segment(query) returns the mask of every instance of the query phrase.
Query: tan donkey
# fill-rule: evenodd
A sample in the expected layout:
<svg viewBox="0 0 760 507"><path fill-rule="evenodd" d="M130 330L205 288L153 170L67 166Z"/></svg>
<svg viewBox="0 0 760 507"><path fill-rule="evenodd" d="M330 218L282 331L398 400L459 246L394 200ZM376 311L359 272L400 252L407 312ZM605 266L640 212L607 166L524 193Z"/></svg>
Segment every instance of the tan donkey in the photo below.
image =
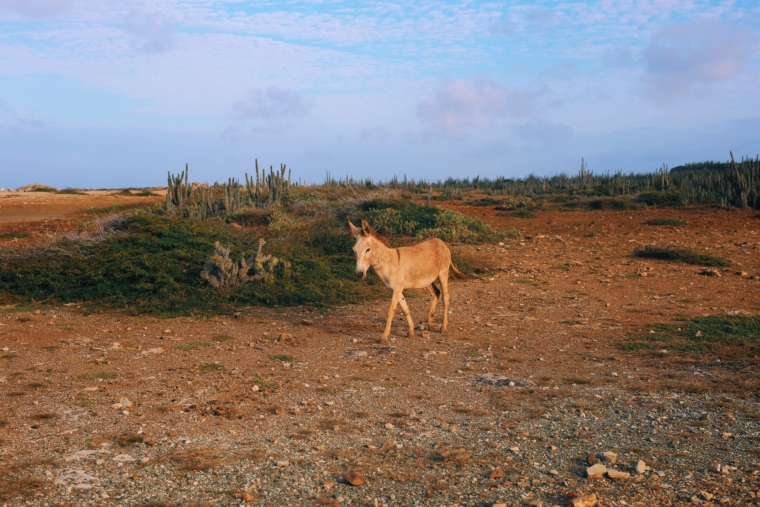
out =
<svg viewBox="0 0 760 507"><path fill-rule="evenodd" d="M450 266L457 278L468 279L452 263L450 250L442 240L436 238L426 240L409 247L391 248L387 239L375 231L366 220L362 220L362 228L357 227L348 219L352 235L357 239L353 248L357 261L355 276L361 279L365 278L369 267L373 268L385 286L393 291L392 299L384 332L379 342L387 342L390 334L392 321L399 303L406 318L408 325L408 337L414 336L414 324L407 304L403 296L403 290L409 288L426 288L433 297L428 319L428 326L432 328L439 295L443 294L444 311L441 329L442 334L447 328L449 304L448 279ZM434 284L437 278L440 282L441 291Z"/></svg>

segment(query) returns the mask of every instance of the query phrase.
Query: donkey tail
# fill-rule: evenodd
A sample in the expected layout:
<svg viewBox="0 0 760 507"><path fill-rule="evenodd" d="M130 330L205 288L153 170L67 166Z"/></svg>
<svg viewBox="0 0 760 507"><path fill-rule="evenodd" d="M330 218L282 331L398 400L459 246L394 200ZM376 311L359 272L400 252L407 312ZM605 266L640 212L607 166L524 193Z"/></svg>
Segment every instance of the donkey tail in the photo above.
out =
<svg viewBox="0 0 760 507"><path fill-rule="evenodd" d="M451 261L450 265L454 274L457 278L466 280L472 278L460 272L453 263Z"/></svg>

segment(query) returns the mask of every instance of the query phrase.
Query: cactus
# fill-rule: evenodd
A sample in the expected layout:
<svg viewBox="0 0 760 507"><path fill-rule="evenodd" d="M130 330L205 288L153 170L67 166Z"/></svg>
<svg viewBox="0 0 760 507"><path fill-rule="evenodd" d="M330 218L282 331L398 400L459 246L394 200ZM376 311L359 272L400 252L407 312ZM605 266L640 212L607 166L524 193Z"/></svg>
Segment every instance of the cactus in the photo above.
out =
<svg viewBox="0 0 760 507"><path fill-rule="evenodd" d="M283 277L289 277L291 264L287 261L271 255L264 255L262 250L266 242L262 237L256 253L246 260L244 252L240 260L236 262L231 259L229 249L223 247L219 242L215 243L214 253L205 264L200 276L215 288L222 291L230 290L246 282L259 281L268 283L274 280L276 267L281 264Z"/></svg>

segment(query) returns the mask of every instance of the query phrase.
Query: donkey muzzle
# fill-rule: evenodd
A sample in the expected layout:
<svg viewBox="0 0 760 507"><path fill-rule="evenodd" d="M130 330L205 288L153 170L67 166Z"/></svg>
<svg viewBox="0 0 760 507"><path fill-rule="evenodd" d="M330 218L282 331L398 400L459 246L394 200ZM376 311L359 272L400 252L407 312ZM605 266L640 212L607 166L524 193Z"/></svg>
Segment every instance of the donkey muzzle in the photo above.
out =
<svg viewBox="0 0 760 507"><path fill-rule="evenodd" d="M366 275L366 271L355 271L355 274L356 278L360 279L364 279L364 278Z"/></svg>

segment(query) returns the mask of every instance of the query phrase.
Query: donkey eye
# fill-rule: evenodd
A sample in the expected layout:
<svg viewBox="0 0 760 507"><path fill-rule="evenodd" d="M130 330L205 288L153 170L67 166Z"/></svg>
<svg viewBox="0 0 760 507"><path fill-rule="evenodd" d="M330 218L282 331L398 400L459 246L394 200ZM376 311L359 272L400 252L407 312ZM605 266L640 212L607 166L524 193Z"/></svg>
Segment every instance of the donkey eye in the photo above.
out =
<svg viewBox="0 0 760 507"><path fill-rule="evenodd" d="M368 248L365 253L369 252L370 250L370 248Z"/></svg>

